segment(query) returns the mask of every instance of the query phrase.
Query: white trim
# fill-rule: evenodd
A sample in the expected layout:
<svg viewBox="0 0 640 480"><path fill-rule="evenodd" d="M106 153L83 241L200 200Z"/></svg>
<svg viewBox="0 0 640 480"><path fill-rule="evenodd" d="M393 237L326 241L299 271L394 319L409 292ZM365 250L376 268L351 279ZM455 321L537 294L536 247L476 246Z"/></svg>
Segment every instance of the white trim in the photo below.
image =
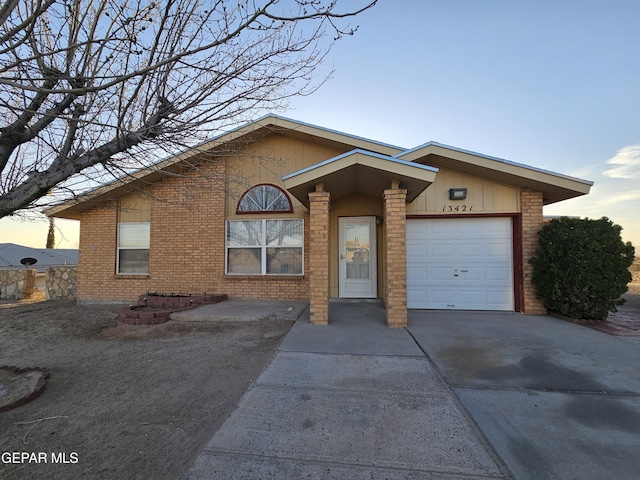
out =
<svg viewBox="0 0 640 480"><path fill-rule="evenodd" d="M360 217L338 217L339 231L339 249L338 253L339 271L339 298L377 298L377 247L376 243L377 237L376 216L362 216ZM369 282L360 282L347 279L347 269L346 258L347 254L345 228L345 224L365 224L369 226ZM355 286L356 288L350 291L349 286Z"/></svg>
<svg viewBox="0 0 640 480"><path fill-rule="evenodd" d="M116 275L149 275L150 267L150 222L117 222L117 237L116 260ZM121 229L121 225L149 225L149 241L147 246L129 247L121 247L120 244ZM146 272L120 272L120 252L123 250L145 250L149 252L149 259L147 263L147 267Z"/></svg>
<svg viewBox="0 0 640 480"><path fill-rule="evenodd" d="M248 219L231 219L225 221L225 244L224 267L225 275L234 276L295 276L299 277L304 275L304 219L299 217L291 218L269 217L270 218ZM266 227L267 221L299 221L302 225L302 237L299 245L281 245L282 248L301 249L301 273L267 273L267 249L275 247L266 244ZM257 249L260 249L260 273L239 273L229 272L228 259L228 253L230 249ZM228 224L234 222L253 222L261 222L260 228L261 230L261 241L260 245L228 245Z"/></svg>

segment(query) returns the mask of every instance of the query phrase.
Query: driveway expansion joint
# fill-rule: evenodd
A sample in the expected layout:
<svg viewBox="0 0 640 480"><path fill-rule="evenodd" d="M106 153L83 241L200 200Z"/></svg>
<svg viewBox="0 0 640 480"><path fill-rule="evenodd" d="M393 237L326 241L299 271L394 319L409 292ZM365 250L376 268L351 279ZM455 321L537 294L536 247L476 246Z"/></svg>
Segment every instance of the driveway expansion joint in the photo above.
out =
<svg viewBox="0 0 640 480"><path fill-rule="evenodd" d="M385 462L380 464L375 464L355 461L347 462L321 458L316 456L260 453L249 452L238 450L220 448L207 446L203 449L203 453L215 455L223 455L238 456L250 458L275 459L279 460L299 462L327 466L329 465L350 468L368 468L382 471L387 470L399 471L406 473L426 474L431 473L450 475L454 478L462 480L467 478L476 480L480 478L485 478L489 480L506 480L510 477L480 474L476 472L471 473L462 469L450 468L441 468L433 467L421 469L411 468L389 462Z"/></svg>
<svg viewBox="0 0 640 480"><path fill-rule="evenodd" d="M503 391L526 392L555 393L561 393L575 395L596 395L609 396L632 397L639 397L640 393L636 392L622 391L591 391L587 390L555 389L534 388L522 387L485 386L462 384L447 384L453 389L485 390L490 391Z"/></svg>

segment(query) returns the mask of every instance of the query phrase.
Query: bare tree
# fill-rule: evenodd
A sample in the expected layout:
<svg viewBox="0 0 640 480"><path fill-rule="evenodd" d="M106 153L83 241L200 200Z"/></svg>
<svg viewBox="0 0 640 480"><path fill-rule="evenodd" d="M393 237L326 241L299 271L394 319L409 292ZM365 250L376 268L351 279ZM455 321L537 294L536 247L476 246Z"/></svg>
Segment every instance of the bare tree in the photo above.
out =
<svg viewBox="0 0 640 480"><path fill-rule="evenodd" d="M310 93L326 80L326 75L316 78L315 72L336 40L355 31L346 21L377 3L369 0L343 11L335 0L66 0L7 0L0 10L0 217L40 207L77 193L90 182L101 182L148 165L161 152L171 152L255 117L266 110L282 108L291 96Z"/></svg>

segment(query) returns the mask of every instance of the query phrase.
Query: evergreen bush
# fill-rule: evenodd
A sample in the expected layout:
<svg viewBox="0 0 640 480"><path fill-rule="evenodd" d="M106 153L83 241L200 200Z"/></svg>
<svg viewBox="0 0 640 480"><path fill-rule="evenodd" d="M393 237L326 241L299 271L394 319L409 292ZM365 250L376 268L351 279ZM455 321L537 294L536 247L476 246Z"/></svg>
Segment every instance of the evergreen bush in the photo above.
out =
<svg viewBox="0 0 640 480"><path fill-rule="evenodd" d="M622 228L605 217L598 220L563 217L549 221L538 233L538 247L534 255L529 261L533 267L532 281L538 297L549 310L571 318L605 320L608 313L617 311L617 307L625 302L621 297L627 290L627 285L631 280L630 266L634 259L634 248L630 242L623 242L620 235Z"/></svg>

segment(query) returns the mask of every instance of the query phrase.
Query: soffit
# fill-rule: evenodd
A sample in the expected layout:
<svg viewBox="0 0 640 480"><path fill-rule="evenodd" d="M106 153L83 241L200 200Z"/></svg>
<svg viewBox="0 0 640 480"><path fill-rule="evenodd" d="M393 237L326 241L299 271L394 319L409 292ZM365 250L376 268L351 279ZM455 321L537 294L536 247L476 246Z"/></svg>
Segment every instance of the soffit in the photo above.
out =
<svg viewBox="0 0 640 480"><path fill-rule="evenodd" d="M405 160L437 167L451 169L500 183L542 192L545 205L550 204L588 194L593 183L588 181L507 161L493 157L486 156L438 144L432 143L396 156Z"/></svg>
<svg viewBox="0 0 640 480"><path fill-rule="evenodd" d="M385 190L391 188L393 182L398 182L399 188L407 189L407 202L412 201L430 185L435 179L437 169L427 166L417 164L386 156L360 150L355 150L345 154L311 166L284 176L283 181L287 190L304 205L308 208L309 204L308 194L316 190L316 185L323 184L323 190L329 192L333 201L356 194L380 198Z"/></svg>

